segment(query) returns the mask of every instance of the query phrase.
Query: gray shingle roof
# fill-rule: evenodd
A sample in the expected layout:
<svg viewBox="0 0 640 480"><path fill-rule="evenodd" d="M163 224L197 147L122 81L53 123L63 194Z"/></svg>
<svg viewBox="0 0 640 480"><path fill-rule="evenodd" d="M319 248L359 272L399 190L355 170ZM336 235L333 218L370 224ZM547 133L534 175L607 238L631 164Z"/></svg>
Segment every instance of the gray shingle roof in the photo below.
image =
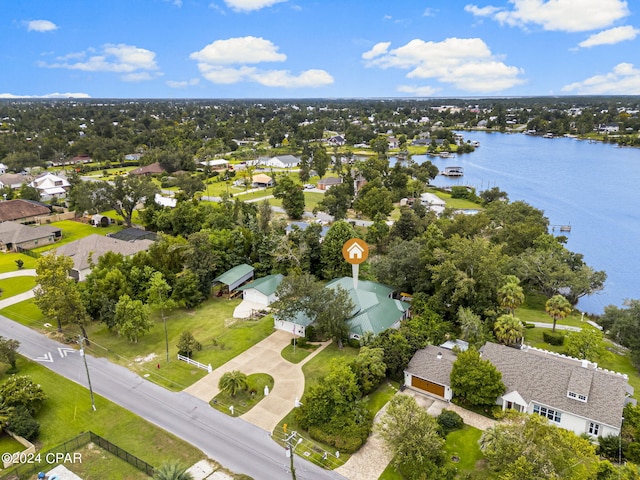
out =
<svg viewBox="0 0 640 480"><path fill-rule="evenodd" d="M622 412L625 405L626 392L629 387L626 376L597 368L589 362L584 363L578 360L531 348L520 350L491 343L487 343L481 350L484 358L489 360L502 372L502 380L507 388L507 394L516 390L527 403L534 402L551 407L618 428L621 426ZM576 394L584 394L588 397L586 402L567 397L570 387L577 389Z"/></svg>
<svg viewBox="0 0 640 480"><path fill-rule="evenodd" d="M29 226L16 222L6 221L1 223L0 224L0 242L4 244L9 244L18 245L22 243L56 235L62 232L60 228L49 226Z"/></svg>
<svg viewBox="0 0 640 480"><path fill-rule="evenodd" d="M405 371L408 373L426 380L446 386L450 386L450 376L453 364L457 357L452 351L442 347L430 345L417 351L414 355ZM441 354L441 358L438 358L438 354Z"/></svg>

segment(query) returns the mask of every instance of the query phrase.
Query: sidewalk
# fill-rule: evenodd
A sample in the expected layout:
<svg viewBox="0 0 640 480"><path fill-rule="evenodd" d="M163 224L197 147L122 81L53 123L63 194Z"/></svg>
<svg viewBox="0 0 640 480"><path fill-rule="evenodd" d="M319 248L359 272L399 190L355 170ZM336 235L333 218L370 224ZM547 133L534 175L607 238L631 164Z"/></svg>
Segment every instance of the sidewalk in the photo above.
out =
<svg viewBox="0 0 640 480"><path fill-rule="evenodd" d="M2 309L20 302L33 298L35 295L33 289L28 291L0 300L0 309ZM24 270L18 270L10 272L0 273L0 280L24 276L36 276L36 269L26 269Z"/></svg>
<svg viewBox="0 0 640 480"><path fill-rule="evenodd" d="M256 373L267 373L274 378L274 386L269 395L262 400L248 412L240 417L245 420L271 433L281 420L294 408L295 400L301 398L304 391L304 375L302 371L302 366L326 347L331 342L325 342L317 349L298 364L290 363L281 356L282 349L289 345L292 337L291 333L275 330L270 336L229 361L183 391L204 401L208 402L219 393L218 382L223 374L232 370L239 370L248 375Z"/></svg>

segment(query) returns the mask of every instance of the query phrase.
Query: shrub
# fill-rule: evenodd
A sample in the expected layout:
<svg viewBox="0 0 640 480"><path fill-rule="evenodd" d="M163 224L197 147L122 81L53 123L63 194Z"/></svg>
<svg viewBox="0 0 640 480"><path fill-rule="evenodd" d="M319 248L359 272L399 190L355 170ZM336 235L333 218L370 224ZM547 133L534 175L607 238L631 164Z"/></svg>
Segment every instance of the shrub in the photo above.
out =
<svg viewBox="0 0 640 480"><path fill-rule="evenodd" d="M543 338L544 342L550 344L550 345L561 346L564 344L565 335L561 332L549 332L545 331L543 334Z"/></svg>
<svg viewBox="0 0 640 480"><path fill-rule="evenodd" d="M25 438L30 441L34 440L37 436L39 432L39 423L34 419L26 408L22 406L16 406L14 409L7 422L7 429L15 434Z"/></svg>
<svg viewBox="0 0 640 480"><path fill-rule="evenodd" d="M305 335L306 339L310 342L316 342L319 340L317 330L311 325L310 325L306 327L305 331Z"/></svg>
<svg viewBox="0 0 640 480"><path fill-rule="evenodd" d="M308 340L304 337L300 337L298 338L292 338L290 343L292 344L290 345L295 345L300 348L306 348L308 344Z"/></svg>
<svg viewBox="0 0 640 480"><path fill-rule="evenodd" d="M443 409L439 416L436 419L439 425L443 428L445 435L453 431L461 429L463 427L464 423L460 415L453 411L447 409Z"/></svg>
<svg viewBox="0 0 640 480"><path fill-rule="evenodd" d="M348 342L348 346L354 348L360 348L360 341L354 338L349 338L347 344Z"/></svg>

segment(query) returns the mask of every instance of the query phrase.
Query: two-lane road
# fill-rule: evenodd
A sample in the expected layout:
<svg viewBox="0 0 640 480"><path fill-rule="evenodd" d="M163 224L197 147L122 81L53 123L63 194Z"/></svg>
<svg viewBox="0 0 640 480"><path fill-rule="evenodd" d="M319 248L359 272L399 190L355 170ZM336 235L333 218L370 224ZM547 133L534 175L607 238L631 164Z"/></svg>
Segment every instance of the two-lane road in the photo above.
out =
<svg viewBox="0 0 640 480"><path fill-rule="evenodd" d="M247 474L258 480L289 479L290 475L287 468L289 462L282 447L278 446L265 431L239 418L232 418L212 408L205 402L183 392L171 392L142 378L136 374L103 358L95 358L87 355L93 391L199 448L208 456L234 472ZM20 353L26 357L38 361L44 366L61 375L86 387L86 374L79 351L70 352L68 347L0 315L0 335L20 341ZM302 480L345 480L338 474L321 468L297 456L295 460L297 477Z"/></svg>

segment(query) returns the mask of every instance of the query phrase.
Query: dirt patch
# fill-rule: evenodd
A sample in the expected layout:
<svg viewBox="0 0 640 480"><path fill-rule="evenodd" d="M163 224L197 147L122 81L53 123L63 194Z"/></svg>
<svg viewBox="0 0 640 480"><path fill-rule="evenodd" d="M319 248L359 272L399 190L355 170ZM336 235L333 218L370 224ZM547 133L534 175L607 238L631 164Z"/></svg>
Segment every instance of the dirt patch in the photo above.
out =
<svg viewBox="0 0 640 480"><path fill-rule="evenodd" d="M133 363L142 364L154 361L158 356L155 352L145 356L140 356L136 357L132 360L135 362Z"/></svg>

